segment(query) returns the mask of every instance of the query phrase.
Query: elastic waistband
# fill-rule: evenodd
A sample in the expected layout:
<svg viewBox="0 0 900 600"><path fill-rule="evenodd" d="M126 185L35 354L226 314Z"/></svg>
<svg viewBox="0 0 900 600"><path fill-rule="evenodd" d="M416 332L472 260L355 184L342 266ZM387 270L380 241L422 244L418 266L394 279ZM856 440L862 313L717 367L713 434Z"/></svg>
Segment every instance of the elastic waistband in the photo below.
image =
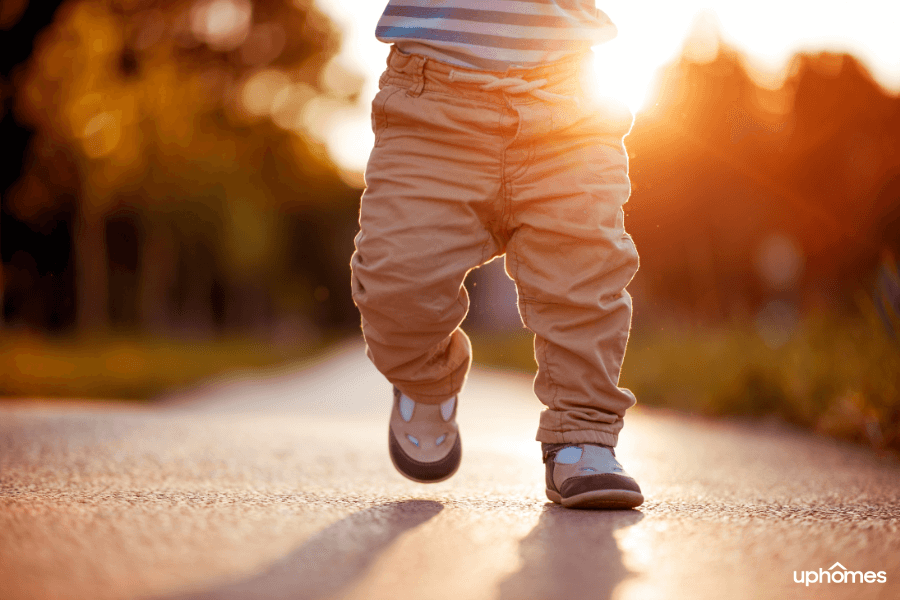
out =
<svg viewBox="0 0 900 600"><path fill-rule="evenodd" d="M392 45L387 61L386 81L396 84L403 83L415 96L425 91L436 91L458 94L498 103L506 103L509 92L499 89L482 90L476 82L480 79L520 79L528 82L547 80L539 89L552 96L577 98L580 93L580 76L587 54L576 54L561 60L530 68L510 68L505 71L485 71L460 67L415 54L405 54ZM535 94L521 94L523 101L541 101Z"/></svg>

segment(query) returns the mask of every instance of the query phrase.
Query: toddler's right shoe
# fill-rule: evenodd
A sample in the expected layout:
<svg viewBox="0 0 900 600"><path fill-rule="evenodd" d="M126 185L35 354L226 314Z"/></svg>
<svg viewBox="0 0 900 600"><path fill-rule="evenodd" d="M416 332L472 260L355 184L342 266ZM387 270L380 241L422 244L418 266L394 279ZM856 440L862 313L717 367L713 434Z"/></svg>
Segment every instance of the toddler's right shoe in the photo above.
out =
<svg viewBox="0 0 900 600"><path fill-rule="evenodd" d="M436 483L447 479L455 473L461 462L461 442L456 421L457 397L452 398L438 405L429 405L415 402L395 387L393 405L389 427L389 453L395 468L406 477L419 483Z"/></svg>
<svg viewBox="0 0 900 600"><path fill-rule="evenodd" d="M644 501L640 488L634 479L626 473L615 457L613 448L595 444L547 444L542 444L543 458L546 468L546 496L552 501L568 508L592 508L625 509L637 507Z"/></svg>

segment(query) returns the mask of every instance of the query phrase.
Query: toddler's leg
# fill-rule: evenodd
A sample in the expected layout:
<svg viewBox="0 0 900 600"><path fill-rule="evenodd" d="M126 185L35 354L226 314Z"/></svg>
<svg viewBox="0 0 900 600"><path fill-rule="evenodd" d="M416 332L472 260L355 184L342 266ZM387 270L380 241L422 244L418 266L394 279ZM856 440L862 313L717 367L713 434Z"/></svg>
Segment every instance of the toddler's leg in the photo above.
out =
<svg viewBox="0 0 900 600"><path fill-rule="evenodd" d="M630 328L631 299L625 288L638 268L638 256L632 240L624 230L623 208L630 192L625 150L620 139L625 132L604 132L583 123L537 145L527 171L515 181L511 194L514 210L513 235L507 247L507 271L518 285L520 312L527 327L535 333L535 353L539 368L534 391L547 408L542 414L536 440L547 443L596 443L615 447L625 411L636 402L630 392L617 386Z"/></svg>
<svg viewBox="0 0 900 600"><path fill-rule="evenodd" d="M489 200L498 196L499 137L492 139L485 131L496 127L496 114L484 116L489 125L477 126L480 107L445 103L440 97L412 96L403 89L385 87L375 101L377 140L366 171L367 188L361 201L360 228L352 261L352 295L362 315L362 325L370 359L389 381L417 403L438 404L456 395L462 387L472 359L468 337L458 327L468 310L468 297L462 284L467 272L497 254L497 245L483 223Z"/></svg>

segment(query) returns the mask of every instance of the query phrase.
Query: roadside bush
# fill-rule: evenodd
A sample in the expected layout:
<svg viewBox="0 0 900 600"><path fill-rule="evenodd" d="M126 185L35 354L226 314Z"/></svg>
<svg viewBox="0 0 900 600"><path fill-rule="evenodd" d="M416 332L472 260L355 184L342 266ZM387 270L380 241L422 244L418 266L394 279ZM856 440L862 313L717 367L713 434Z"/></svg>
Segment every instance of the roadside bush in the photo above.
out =
<svg viewBox="0 0 900 600"><path fill-rule="evenodd" d="M883 449L900 451L900 344L890 336L873 311L865 310L863 315L853 318L814 313L802 318L781 346L769 347L750 324L692 329L680 326L633 330L620 383L635 392L640 404L676 409L711 416L743 416L755 418L773 418L825 434ZM501 336L481 333L472 334L476 362L531 372L535 369L530 335L523 331Z"/></svg>

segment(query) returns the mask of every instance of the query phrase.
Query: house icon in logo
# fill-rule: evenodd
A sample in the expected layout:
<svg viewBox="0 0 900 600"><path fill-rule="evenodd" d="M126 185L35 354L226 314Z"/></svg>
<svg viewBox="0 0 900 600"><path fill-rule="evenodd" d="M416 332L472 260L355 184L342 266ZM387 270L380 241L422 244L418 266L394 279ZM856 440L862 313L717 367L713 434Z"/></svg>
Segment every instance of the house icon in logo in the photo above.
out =
<svg viewBox="0 0 900 600"><path fill-rule="evenodd" d="M841 563L837 562L835 564L830 567L829 567L828 571L832 571L836 567L841 567L839 568L845 571L847 570Z"/></svg>

